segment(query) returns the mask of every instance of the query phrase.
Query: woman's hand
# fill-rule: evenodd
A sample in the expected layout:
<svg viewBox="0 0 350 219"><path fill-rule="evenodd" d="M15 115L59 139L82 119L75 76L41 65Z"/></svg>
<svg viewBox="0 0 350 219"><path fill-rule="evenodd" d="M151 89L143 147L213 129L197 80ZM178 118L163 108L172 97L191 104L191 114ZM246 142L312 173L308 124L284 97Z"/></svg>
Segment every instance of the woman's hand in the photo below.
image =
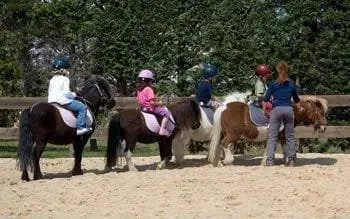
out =
<svg viewBox="0 0 350 219"><path fill-rule="evenodd" d="M299 103L296 103L295 106L298 113L299 111L299 113L303 111L305 109L300 105L300 101Z"/></svg>

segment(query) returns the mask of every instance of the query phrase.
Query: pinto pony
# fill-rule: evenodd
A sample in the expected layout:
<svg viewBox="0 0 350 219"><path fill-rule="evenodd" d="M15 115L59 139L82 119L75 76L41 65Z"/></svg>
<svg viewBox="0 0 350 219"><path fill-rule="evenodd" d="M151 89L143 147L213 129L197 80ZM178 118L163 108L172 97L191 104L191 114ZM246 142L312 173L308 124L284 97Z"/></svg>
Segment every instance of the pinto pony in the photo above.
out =
<svg viewBox="0 0 350 219"><path fill-rule="evenodd" d="M195 141L202 142L209 142L211 139L211 137L213 126L202 107L200 107L201 113L200 125L199 128L195 129L182 130L181 132L177 132L172 142L172 150L177 164L181 166L184 156L185 152L189 143L191 139ZM247 101L247 97L252 93L247 91L246 93L233 92L225 97L225 102L222 104L226 104L232 102L241 102L245 103Z"/></svg>
<svg viewBox="0 0 350 219"><path fill-rule="evenodd" d="M82 153L85 145L95 130L95 118L92 124L92 131L80 136L76 136L76 129L69 126L64 122L58 109L53 104L43 102L32 105L33 106L22 111L20 118L20 127L19 144L17 152L18 158L17 164L22 174L21 180L29 181L28 169L34 172L34 181L42 178L39 161L47 143L62 145L73 143L74 150L75 162L72 172L72 175L79 175L83 174L81 167ZM90 110L95 114L92 114L96 117L99 110L100 106L106 106L111 109L115 104L115 100L111 97L109 84L104 78L98 77L92 81L88 81L87 85L83 87L81 93L84 98L86 98L86 102Z"/></svg>
<svg viewBox="0 0 350 219"><path fill-rule="evenodd" d="M159 163L157 168L162 169L171 160L172 154L172 149L171 147L174 136L159 136L158 134L151 132L147 127L144 118L139 109L128 109L122 111L112 117L109 124L107 150L106 169L109 170L116 165L117 157L124 155L129 169L131 171L136 171L132 158L132 153L137 142L148 144L158 142L160 151L161 163ZM200 126L201 112L198 104L193 100L184 100L186 101L171 105L168 107L173 117L177 127L174 132L191 129L194 130ZM161 121L161 117L157 116L158 121Z"/></svg>
<svg viewBox="0 0 350 219"><path fill-rule="evenodd" d="M214 123L212 139L210 143L209 157L208 160L215 166L217 166L221 155L221 147L218 145L222 144L222 148L224 152L224 157L223 164L232 164L233 158L231 151L231 145L241 138L243 138L255 141L262 141L267 139L268 135L267 127L257 127L252 121L250 117L249 107L246 103L236 102L232 102L219 108L214 115ZM295 125L313 125L315 130L322 132L326 130L326 115L328 108L326 99L319 98L312 96L303 96L300 101L301 111L297 111L294 107ZM283 140L283 132L281 136Z"/></svg>

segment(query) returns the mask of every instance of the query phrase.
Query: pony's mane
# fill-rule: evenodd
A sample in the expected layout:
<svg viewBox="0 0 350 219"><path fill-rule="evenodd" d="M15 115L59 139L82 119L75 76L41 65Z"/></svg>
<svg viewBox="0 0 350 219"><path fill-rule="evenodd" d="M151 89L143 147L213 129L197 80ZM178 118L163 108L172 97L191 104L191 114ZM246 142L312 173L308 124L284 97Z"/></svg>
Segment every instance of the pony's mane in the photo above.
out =
<svg viewBox="0 0 350 219"><path fill-rule="evenodd" d="M315 96L310 95L306 95L306 96L301 97L301 101L310 101L315 102L319 101L321 104L324 111L325 112L329 111L328 110L328 102L327 100L323 98L319 98Z"/></svg>
<svg viewBox="0 0 350 219"><path fill-rule="evenodd" d="M181 126L181 128L187 129L191 129L196 123L200 123L201 117L201 112L199 106L193 99L189 98L186 99L178 102L174 104L169 105L168 107L170 110L177 124Z"/></svg>
<svg viewBox="0 0 350 219"><path fill-rule="evenodd" d="M251 91L241 92L235 91L229 94L224 97L224 101L223 104L225 105L231 102L239 102L246 103L248 100L248 95L249 97L252 93Z"/></svg>

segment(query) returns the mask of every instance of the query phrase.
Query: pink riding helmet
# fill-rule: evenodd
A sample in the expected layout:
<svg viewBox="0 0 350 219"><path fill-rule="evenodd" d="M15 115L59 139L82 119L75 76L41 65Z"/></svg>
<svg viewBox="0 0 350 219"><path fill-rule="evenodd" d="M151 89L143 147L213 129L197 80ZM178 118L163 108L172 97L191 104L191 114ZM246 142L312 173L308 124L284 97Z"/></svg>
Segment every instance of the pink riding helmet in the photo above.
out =
<svg viewBox="0 0 350 219"><path fill-rule="evenodd" d="M154 80L154 75L152 71L145 69L146 70L141 70L141 71L138 76L140 78L148 78Z"/></svg>

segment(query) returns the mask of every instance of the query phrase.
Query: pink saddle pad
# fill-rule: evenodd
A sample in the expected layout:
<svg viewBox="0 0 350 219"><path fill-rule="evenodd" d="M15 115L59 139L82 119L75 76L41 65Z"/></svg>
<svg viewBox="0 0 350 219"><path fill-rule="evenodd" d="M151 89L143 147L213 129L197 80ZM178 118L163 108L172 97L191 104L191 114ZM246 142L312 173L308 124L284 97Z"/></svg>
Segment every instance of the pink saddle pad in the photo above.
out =
<svg viewBox="0 0 350 219"><path fill-rule="evenodd" d="M160 129L160 124L159 124L155 115L150 113L146 113L141 111L141 112L144 117L146 124L147 128L152 132L154 133L158 133ZM167 130L170 132L172 132L176 126L170 121L167 123ZM175 121L174 120L172 114L170 117L170 120Z"/></svg>
<svg viewBox="0 0 350 219"><path fill-rule="evenodd" d="M66 109L56 104L51 104L54 106L59 110L61 117L67 126L71 127L72 128L76 128L76 120L77 120L72 111ZM86 119L86 124L89 128L92 125L93 121L93 117L89 109L88 108Z"/></svg>

